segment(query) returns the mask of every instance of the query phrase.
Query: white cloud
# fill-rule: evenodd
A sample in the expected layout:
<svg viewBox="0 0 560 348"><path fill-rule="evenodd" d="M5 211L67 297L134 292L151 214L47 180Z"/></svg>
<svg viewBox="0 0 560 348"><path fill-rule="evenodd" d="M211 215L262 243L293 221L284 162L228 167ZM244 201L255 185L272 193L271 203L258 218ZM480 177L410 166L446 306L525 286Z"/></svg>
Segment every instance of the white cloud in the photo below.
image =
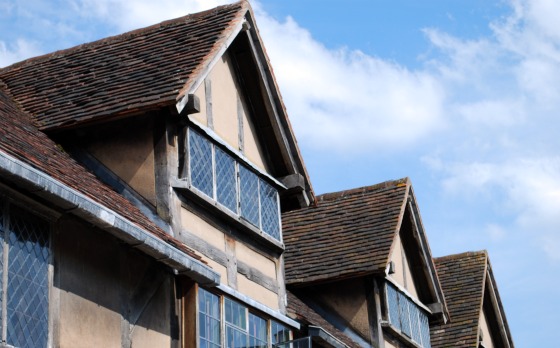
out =
<svg viewBox="0 0 560 348"><path fill-rule="evenodd" d="M522 232L531 240L535 240L552 259L560 259L556 252L560 250L560 238L558 238L558 226L560 226L560 156L551 157L515 159L500 163L452 163L443 169L447 178L443 182L443 186L448 194L452 194L459 198L468 195L475 199L479 199L482 205L487 198L494 200L494 209L511 218L511 227ZM504 226L492 224L486 227L492 237L501 237Z"/></svg>
<svg viewBox="0 0 560 348"><path fill-rule="evenodd" d="M36 43L22 39L18 39L14 45L9 45L2 41L0 41L0 67L7 66L27 58L39 55L41 53Z"/></svg>
<svg viewBox="0 0 560 348"><path fill-rule="evenodd" d="M223 4L233 2L233 0L192 0L188 1L166 0L155 1L149 0L137 0L133 1L117 0L75 0L73 3L74 8L84 17L95 17L108 22L115 26L120 31L125 31L135 29L160 22L166 20L209 9Z"/></svg>
<svg viewBox="0 0 560 348"><path fill-rule="evenodd" d="M402 149L424 139L442 126L442 104L445 94L437 79L423 72L415 72L397 64L367 55L362 52L343 48L335 50L328 49L312 37L310 33L289 17L280 22L257 10L259 27L287 105L290 117L301 140L324 151L333 151L349 153L362 153L381 150L387 146Z"/></svg>

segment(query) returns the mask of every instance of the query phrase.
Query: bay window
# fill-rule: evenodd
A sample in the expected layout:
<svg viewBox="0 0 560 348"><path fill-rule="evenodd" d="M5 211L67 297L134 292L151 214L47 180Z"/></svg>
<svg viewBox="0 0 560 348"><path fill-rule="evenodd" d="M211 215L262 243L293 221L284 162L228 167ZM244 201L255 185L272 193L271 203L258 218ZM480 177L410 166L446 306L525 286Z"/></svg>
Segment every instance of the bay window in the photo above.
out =
<svg viewBox="0 0 560 348"><path fill-rule="evenodd" d="M281 242L279 200L278 192L265 177L259 176L253 168L242 160L235 157L197 131L192 128L188 128L187 142L188 154L188 179L191 186L195 191L216 202L229 212L254 226L275 239Z"/></svg>
<svg viewBox="0 0 560 348"><path fill-rule="evenodd" d="M428 316L426 312L406 295L390 283L386 283L386 294L388 314L388 321L394 328L420 346L430 348L430 336Z"/></svg>

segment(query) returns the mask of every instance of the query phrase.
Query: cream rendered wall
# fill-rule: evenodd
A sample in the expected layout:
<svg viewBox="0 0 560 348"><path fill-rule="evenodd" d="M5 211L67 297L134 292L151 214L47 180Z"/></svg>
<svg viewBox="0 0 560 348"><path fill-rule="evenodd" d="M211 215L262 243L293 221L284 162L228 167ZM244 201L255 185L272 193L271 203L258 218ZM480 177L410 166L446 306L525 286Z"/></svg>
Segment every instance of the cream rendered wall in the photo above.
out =
<svg viewBox="0 0 560 348"><path fill-rule="evenodd" d="M279 309L279 303L277 294L254 282L250 280L243 275L238 273L237 276L237 281L238 291L247 296L267 306L272 309L277 310Z"/></svg>
<svg viewBox="0 0 560 348"><path fill-rule="evenodd" d="M125 340L129 340L130 347L171 347L172 328L170 320L173 303L170 293L173 287L172 276L158 266L154 266L155 262L137 251L123 245L105 233L90 227L90 225L73 218L62 218L57 223L57 233L53 234L55 266L54 282L51 298L56 299L52 305L53 315L55 319L54 346L61 347L122 347ZM155 285L157 291L151 292Z"/></svg>
<svg viewBox="0 0 560 348"><path fill-rule="evenodd" d="M244 153L247 158L254 164L263 170L267 170L267 168L262 154L262 150L257 140L255 127L252 121L248 118L249 113L247 112L245 107L245 103L242 103L245 111L243 114L243 125Z"/></svg>
<svg viewBox="0 0 560 348"><path fill-rule="evenodd" d="M202 83L197 89L194 94L194 95L198 97L200 102L200 112L189 115L189 117L193 118L198 122L205 126L208 126L207 110L206 103L206 87L205 83Z"/></svg>
<svg viewBox="0 0 560 348"><path fill-rule="evenodd" d="M187 231L204 240L209 244L214 247L220 250L225 252L225 233L215 227L200 217L196 214L184 208L181 208L181 218L182 224Z"/></svg>
<svg viewBox="0 0 560 348"><path fill-rule="evenodd" d="M205 254L204 250L197 250L199 254L206 263L221 275L221 283L235 288L240 292L263 304L273 309L279 309L279 301L278 294L250 280L245 276L237 272L237 262L242 262L258 271L273 280L277 280L277 263L272 259L264 255L256 250L245 245L242 242L231 239L233 243L231 250L234 254L226 257L232 257L226 267L213 259L213 255ZM226 234L215 226L200 217L196 214L182 207L181 212L182 223L186 231L205 241L210 246L227 256L226 243ZM235 276L235 280L227 278L231 274ZM189 246L196 250L196 246ZM230 267L229 273L227 267Z"/></svg>
<svg viewBox="0 0 560 348"><path fill-rule="evenodd" d="M483 338L482 342L485 348L494 348L494 345L488 324L487 317L484 310L481 310L479 327L482 332Z"/></svg>
<svg viewBox="0 0 560 348"><path fill-rule="evenodd" d="M370 340L370 330L367 301L366 296L366 288L363 279L360 278L356 279L351 279L335 283L315 287L309 294L323 305L339 315L348 323L350 327L359 333L362 337L368 341Z"/></svg>
<svg viewBox="0 0 560 348"><path fill-rule="evenodd" d="M395 247L391 255L390 260L394 263L395 267L395 273L389 275L390 278L407 290L410 294L416 298L418 298L416 287L409 268L408 259L404 250L400 236L398 234L394 241Z"/></svg>
<svg viewBox="0 0 560 348"><path fill-rule="evenodd" d="M151 122L142 123L136 124L129 122L118 129L110 130L110 135L94 140L86 145L86 149L98 160L118 176L152 204L156 206L154 152L153 133Z"/></svg>
<svg viewBox="0 0 560 348"><path fill-rule="evenodd" d="M189 115L195 120L205 126L209 127L226 142L234 148L240 151L255 165L263 170L267 170L262 150L257 139L255 127L249 117L250 113L237 81L234 68L228 53L226 52L213 68L204 81L194 93L200 99L200 112ZM212 121L208 122L210 113ZM243 139L241 144L239 138Z"/></svg>
<svg viewBox="0 0 560 348"><path fill-rule="evenodd" d="M226 52L212 70L210 74L212 93L212 114L214 131L224 140L234 148L239 149L239 123L237 114L239 93L234 78L234 69L228 54Z"/></svg>
<svg viewBox="0 0 560 348"><path fill-rule="evenodd" d="M236 243L236 255L238 260L243 262L256 268L267 276L273 279L276 279L276 263L271 259L248 247L241 243Z"/></svg>

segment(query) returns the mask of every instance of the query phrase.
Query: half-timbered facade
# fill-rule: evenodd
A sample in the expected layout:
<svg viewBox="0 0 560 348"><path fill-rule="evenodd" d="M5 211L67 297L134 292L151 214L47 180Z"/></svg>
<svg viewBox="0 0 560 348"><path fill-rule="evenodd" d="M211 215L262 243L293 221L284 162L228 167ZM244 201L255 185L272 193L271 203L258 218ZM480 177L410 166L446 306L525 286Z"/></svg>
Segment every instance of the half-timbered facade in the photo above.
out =
<svg viewBox="0 0 560 348"><path fill-rule="evenodd" d="M14 64L0 70L1 95L0 182L3 248L1 329L3 343L19 347L59 346L64 347L217 347L266 346L291 339L299 324L286 315L281 210L304 207L315 199L248 2L243 1Z"/></svg>

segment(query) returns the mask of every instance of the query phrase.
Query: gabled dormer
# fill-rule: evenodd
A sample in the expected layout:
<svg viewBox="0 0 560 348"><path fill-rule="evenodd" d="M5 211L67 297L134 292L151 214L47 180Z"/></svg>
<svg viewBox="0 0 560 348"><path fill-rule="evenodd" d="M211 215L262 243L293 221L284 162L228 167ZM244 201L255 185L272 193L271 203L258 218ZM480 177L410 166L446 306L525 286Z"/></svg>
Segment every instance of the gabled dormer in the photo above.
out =
<svg viewBox="0 0 560 348"><path fill-rule="evenodd" d="M414 346L429 347L429 323L445 322L447 317L446 307L409 179L405 178L376 185L318 196L316 205L308 208L283 214L286 247L286 271L288 287L302 300L359 344L366 347L410 345Z"/></svg>
<svg viewBox="0 0 560 348"><path fill-rule="evenodd" d="M486 251L460 253L434 259L448 305L450 318L448 323L433 326L431 330L432 340L432 348L456 346L478 348L513 348L514 344L501 300L488 255Z"/></svg>

